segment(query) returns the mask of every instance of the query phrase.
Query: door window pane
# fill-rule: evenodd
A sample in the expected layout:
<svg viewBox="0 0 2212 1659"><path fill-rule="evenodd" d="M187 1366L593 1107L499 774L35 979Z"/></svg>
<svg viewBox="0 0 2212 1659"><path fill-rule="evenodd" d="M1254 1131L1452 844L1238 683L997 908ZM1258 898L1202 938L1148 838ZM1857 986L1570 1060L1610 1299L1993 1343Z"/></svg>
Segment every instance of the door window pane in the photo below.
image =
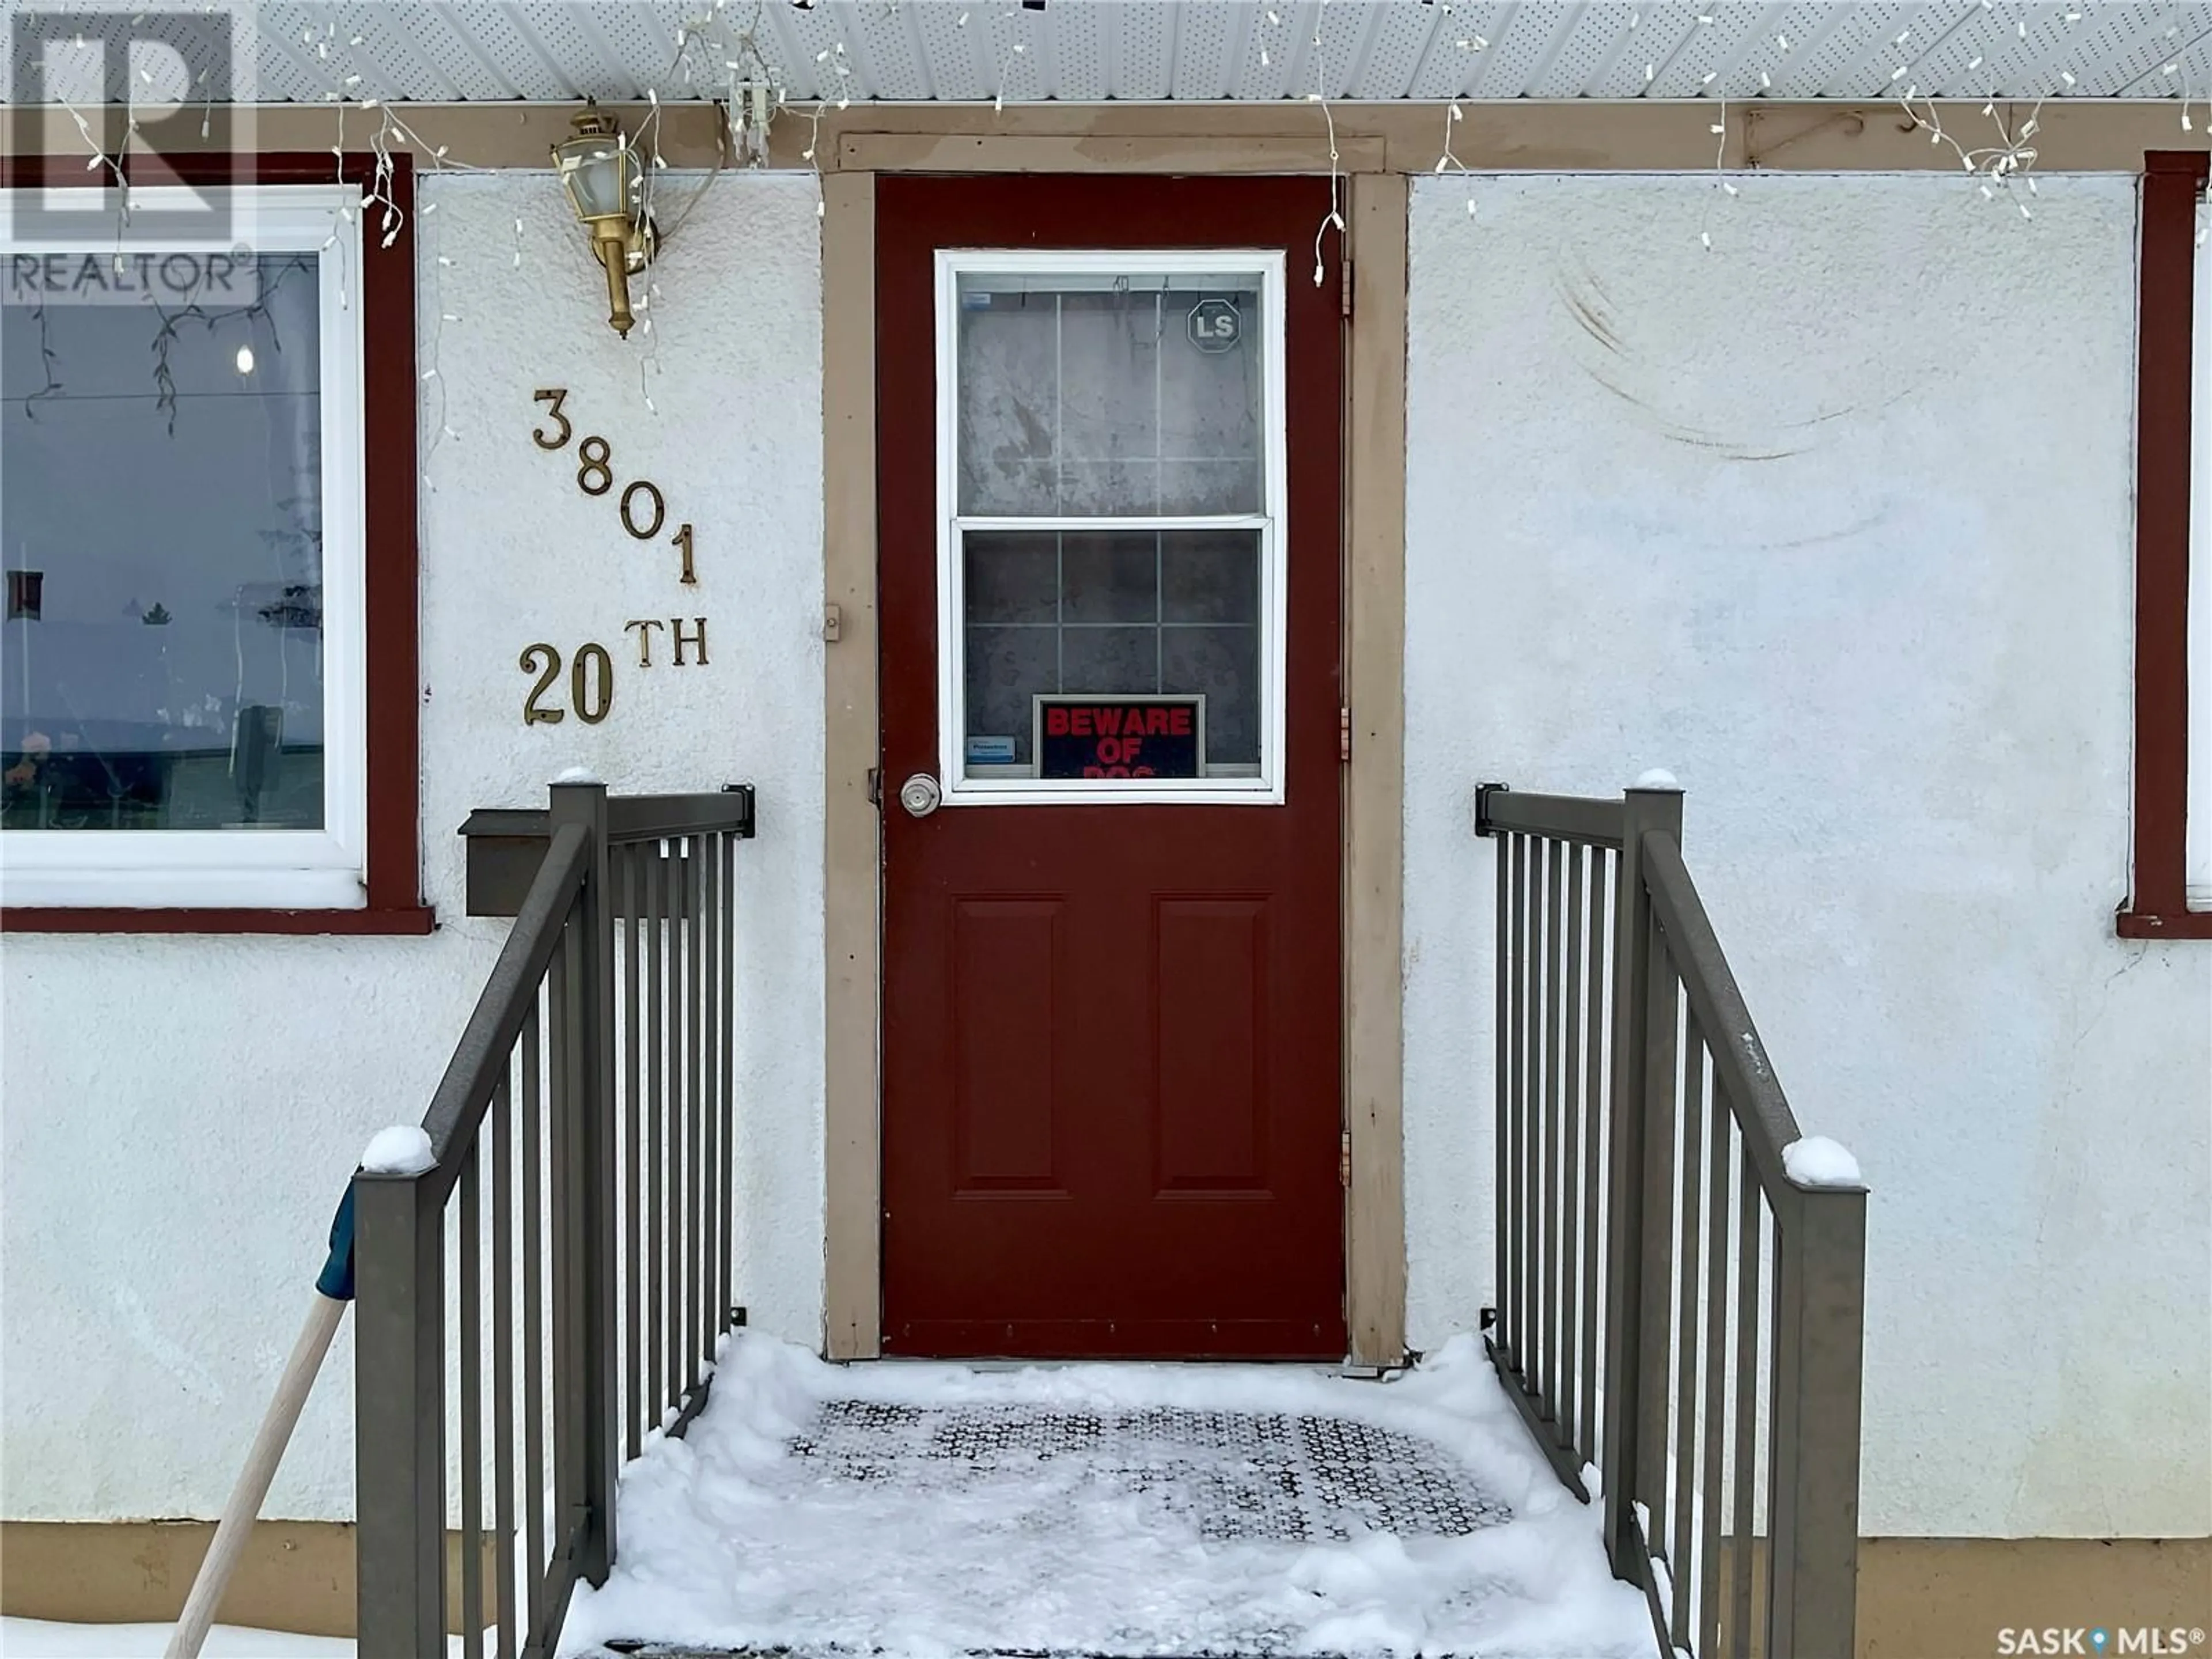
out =
<svg viewBox="0 0 2212 1659"><path fill-rule="evenodd" d="M963 536L965 777L1035 776L1034 697L1055 695L1200 694L1204 699L1205 773L1214 777L1257 776L1261 756L1260 532L1208 529L1129 532L969 532Z"/></svg>
<svg viewBox="0 0 2212 1659"><path fill-rule="evenodd" d="M967 516L1189 516L1258 514L1261 508L1261 405L1265 370L1260 279L1254 276L1152 273L1098 276L960 275L957 279L957 511Z"/></svg>
<svg viewBox="0 0 2212 1659"><path fill-rule="evenodd" d="M260 255L252 304L206 303L168 313L134 304L10 305L0 310L0 553L8 586L0 647L0 823L14 830L321 829L325 820L319 271L313 253Z"/></svg>

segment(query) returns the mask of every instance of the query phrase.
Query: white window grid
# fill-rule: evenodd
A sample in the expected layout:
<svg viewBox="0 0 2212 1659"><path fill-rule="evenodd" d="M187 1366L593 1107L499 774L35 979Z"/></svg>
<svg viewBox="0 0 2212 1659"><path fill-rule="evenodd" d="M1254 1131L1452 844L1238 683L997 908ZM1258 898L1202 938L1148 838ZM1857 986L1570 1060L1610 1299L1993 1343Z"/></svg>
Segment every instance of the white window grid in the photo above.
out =
<svg viewBox="0 0 2212 1659"><path fill-rule="evenodd" d="M1205 249L1171 252L1133 249L1066 251L939 250L935 266L938 481L938 722L941 800L946 805L1158 804L1280 805L1285 799L1286 599L1285 257L1279 250ZM966 775L964 538L969 532L1110 532L1231 529L1257 532L1260 555L1260 763L1255 775L1164 779L1069 780ZM1255 514L1164 515L1018 515L963 514L958 497L958 281L970 274L1040 278L1204 276L1255 280L1261 296L1261 510Z"/></svg>

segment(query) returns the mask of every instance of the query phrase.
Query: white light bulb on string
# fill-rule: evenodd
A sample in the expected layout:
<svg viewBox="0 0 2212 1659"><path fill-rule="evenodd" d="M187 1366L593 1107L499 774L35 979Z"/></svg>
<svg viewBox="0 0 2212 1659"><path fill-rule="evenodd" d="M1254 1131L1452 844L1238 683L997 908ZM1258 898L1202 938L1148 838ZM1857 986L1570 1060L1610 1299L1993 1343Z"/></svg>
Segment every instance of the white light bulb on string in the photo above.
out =
<svg viewBox="0 0 2212 1659"><path fill-rule="evenodd" d="M241 344L237 350L234 360L237 373L241 375L249 375L253 372L255 365L254 354L250 344Z"/></svg>

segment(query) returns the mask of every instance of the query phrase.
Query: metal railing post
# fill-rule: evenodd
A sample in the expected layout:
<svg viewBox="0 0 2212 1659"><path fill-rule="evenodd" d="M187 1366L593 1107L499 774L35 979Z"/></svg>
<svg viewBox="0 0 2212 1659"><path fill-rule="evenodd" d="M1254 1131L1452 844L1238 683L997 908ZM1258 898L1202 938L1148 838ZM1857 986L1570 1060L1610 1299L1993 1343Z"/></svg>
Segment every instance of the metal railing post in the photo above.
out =
<svg viewBox="0 0 2212 1659"><path fill-rule="evenodd" d="M1655 829L1680 837L1683 797L1677 787L1638 787L1626 790L1616 899L1613 963L1613 1027L1606 1291L1607 1310L1604 1378L1605 1404L1601 1474L1604 1489L1606 1546L1615 1575L1644 1584L1644 1575L1636 1566L1644 1555L1636 1511L1645 1346L1642 1312L1645 1292L1646 1102L1655 928L1642 869L1642 837Z"/></svg>
<svg viewBox="0 0 2212 1659"><path fill-rule="evenodd" d="M442 1206L430 1200L428 1179L364 1175L355 1176L356 1486L358 1650L364 1659L410 1659L445 1651L446 1554L444 1362L445 1340Z"/></svg>
<svg viewBox="0 0 2212 1659"><path fill-rule="evenodd" d="M1796 1188L1792 1204L1777 1206L1773 1419L1769 1508L1771 1538L1770 1622L1765 1652L1800 1659L1849 1659L1854 1650L1860 1459L1866 1193L1863 1188Z"/></svg>
<svg viewBox="0 0 2212 1659"><path fill-rule="evenodd" d="M615 1498L620 1454L616 1190L618 1177L614 1024L615 898L610 872L607 794L603 782L559 781L551 786L549 826L577 823L590 836L584 878L570 935L571 1010L576 1020L568 1052L570 1089L565 1127L570 1178L568 1218L574 1237L557 1249L570 1266L577 1366L571 1397L581 1419L573 1426L586 1527L576 1567L594 1585L604 1583L615 1557Z"/></svg>

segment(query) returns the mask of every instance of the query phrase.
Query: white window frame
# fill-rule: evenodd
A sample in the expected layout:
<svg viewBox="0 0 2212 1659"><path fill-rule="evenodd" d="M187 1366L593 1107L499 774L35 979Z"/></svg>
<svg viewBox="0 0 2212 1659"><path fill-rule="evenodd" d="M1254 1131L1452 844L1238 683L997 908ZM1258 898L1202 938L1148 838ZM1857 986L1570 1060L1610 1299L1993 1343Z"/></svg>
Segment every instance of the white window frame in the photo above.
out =
<svg viewBox="0 0 2212 1659"><path fill-rule="evenodd" d="M938 720L941 801L945 805L1163 804L1272 805L1285 799L1286 509L1285 273L1282 250L1208 249L1188 250L939 250L935 264L938 479ZM1152 531L1243 529L1260 533L1261 765L1257 776L1083 780L965 776L963 535L969 531ZM1225 275L1257 277L1262 295L1261 511L1256 514L1077 517L963 514L959 511L957 437L957 281L969 274L1042 276Z"/></svg>
<svg viewBox="0 0 2212 1659"><path fill-rule="evenodd" d="M2187 669L2189 683L2187 722L2189 754L2185 817L2185 893L2191 908L2212 908L2212 198L2198 202L2191 330L2193 364L2191 424L2191 443Z"/></svg>
<svg viewBox="0 0 2212 1659"><path fill-rule="evenodd" d="M361 222L359 186L257 185L219 191L171 186L132 189L132 209L151 213L223 205L232 233L204 242L182 237L160 244L161 251L228 252L242 240L257 253L310 252L319 254L319 416L321 445L324 826L320 830L0 830L0 903L10 907L119 908L364 908L367 837L366 626ZM33 240L17 236L9 191L0 191L0 260L15 252L112 252L114 234ZM54 207L95 192L52 191L46 198Z"/></svg>

